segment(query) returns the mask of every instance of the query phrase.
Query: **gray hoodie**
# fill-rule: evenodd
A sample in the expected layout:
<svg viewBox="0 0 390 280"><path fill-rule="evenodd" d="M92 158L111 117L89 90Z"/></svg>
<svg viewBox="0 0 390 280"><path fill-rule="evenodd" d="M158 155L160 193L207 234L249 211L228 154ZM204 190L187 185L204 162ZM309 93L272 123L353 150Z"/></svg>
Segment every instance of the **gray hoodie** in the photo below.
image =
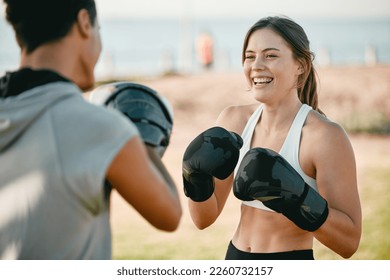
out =
<svg viewBox="0 0 390 280"><path fill-rule="evenodd" d="M106 171L112 159L129 139L138 133L134 125L120 114L88 103L82 98L80 90L72 83L59 81L34 87L20 94L0 99L0 259L111 259L111 236L109 222L108 199L103 186Z"/></svg>

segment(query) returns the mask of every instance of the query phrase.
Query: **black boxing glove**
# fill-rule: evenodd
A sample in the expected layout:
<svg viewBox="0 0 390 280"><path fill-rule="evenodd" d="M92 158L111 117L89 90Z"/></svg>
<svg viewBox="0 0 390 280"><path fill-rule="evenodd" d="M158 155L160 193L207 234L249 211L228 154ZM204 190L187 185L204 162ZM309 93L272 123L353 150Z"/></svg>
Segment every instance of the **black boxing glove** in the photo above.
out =
<svg viewBox="0 0 390 280"><path fill-rule="evenodd" d="M214 191L214 181L213 177L220 179L226 179L233 171L238 161L239 155L239 151L242 146L243 142L240 136L234 132L230 132L221 127L214 127L205 131L196 137L189 145L184 153L182 169L183 182L185 195L194 201L199 202L205 201L210 198Z"/></svg>
<svg viewBox="0 0 390 280"><path fill-rule="evenodd" d="M95 104L102 105L115 109L119 111L130 119L136 126L144 143L154 148L159 156L162 157L169 143L173 124L173 111L171 106L167 99L160 95L152 89L144 85L130 82L117 82L100 86L93 90L90 95L90 102Z"/></svg>
<svg viewBox="0 0 390 280"><path fill-rule="evenodd" d="M248 151L241 161L233 186L234 195L241 200L259 200L266 206L275 211L281 213L302 229L310 231L315 231L324 223L328 216L328 205L326 200L316 191L308 185L294 168L280 155L272 150L260 148L255 148Z"/></svg>

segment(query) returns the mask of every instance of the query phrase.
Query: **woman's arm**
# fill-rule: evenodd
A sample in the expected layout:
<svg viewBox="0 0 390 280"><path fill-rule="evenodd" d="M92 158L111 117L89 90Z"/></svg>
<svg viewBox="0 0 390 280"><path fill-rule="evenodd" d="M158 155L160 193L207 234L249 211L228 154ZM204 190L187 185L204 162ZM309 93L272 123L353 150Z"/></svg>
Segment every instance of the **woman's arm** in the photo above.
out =
<svg viewBox="0 0 390 280"><path fill-rule="evenodd" d="M361 234L361 228L362 218L360 202L357 185L355 156L351 144L344 130L336 124L327 122L324 128L318 128L319 133L313 149L313 159L316 172L316 176L317 184L320 194L327 200L329 208L329 214L327 219L323 225L314 233L314 237L327 247L331 249L344 258L349 258L355 253L359 245Z"/></svg>
<svg viewBox="0 0 390 280"><path fill-rule="evenodd" d="M219 216L223 209L231 190L234 176L233 172L229 177L223 180L220 180L214 177L214 185L215 187L214 192L208 200L201 202L196 202L190 199L188 201L189 210L194 224L200 229L206 228L214 223ZM242 133L243 127L246 122L241 116L242 114L242 107L235 106L233 107L229 107L222 111L217 120L216 125L225 128L226 130L234 132L240 135Z"/></svg>
<svg viewBox="0 0 390 280"><path fill-rule="evenodd" d="M162 163L152 151L149 151L149 156L147 149L140 138L137 136L129 140L116 156L109 167L107 172L106 177L111 184L126 201L131 205L150 223L157 228L166 231L174 231L178 226L182 213L180 202L176 187Z"/></svg>

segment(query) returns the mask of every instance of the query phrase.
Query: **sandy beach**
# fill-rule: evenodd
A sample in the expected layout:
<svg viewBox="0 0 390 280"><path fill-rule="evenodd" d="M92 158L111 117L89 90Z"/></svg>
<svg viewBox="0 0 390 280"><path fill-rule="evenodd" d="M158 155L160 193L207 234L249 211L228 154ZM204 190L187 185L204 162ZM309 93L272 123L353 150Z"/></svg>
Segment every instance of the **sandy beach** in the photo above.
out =
<svg viewBox="0 0 390 280"><path fill-rule="evenodd" d="M138 81L156 90L162 95L169 99L174 109L175 117L171 143L163 159L168 169L172 175L182 196L182 204L184 213L180 227L176 232L170 234L158 232L150 226L129 206L114 192L112 199L112 215L114 242L114 255L125 246L129 246L128 250L135 250L132 243L121 243L121 239L131 231L136 229L142 232L143 246L160 239L166 242L172 242L179 239L200 239L200 248L214 247L207 242L215 242L215 234L222 244L227 244L231 237L238 221L239 209L239 201L231 195L223 212L215 224L209 229L198 231L193 224L189 215L186 200L182 192L181 166L182 156L186 147L193 138L204 130L214 125L219 114L225 107L233 105L253 103L254 101L246 90L246 84L242 73L205 72L194 75L174 75ZM360 67L351 67L325 68L317 70L320 80L319 104L321 109L326 113L329 118L337 122L342 122L349 117L358 115L364 119L378 113L385 118L390 119L390 66ZM349 134L355 152L358 170L359 188L366 179L367 172L377 167L386 168L390 171L390 135ZM222 258L224 253L223 248L216 245L216 253L211 257ZM172 258L191 258L192 254L187 252L182 252ZM363 205L363 210L368 209L368 205Z"/></svg>

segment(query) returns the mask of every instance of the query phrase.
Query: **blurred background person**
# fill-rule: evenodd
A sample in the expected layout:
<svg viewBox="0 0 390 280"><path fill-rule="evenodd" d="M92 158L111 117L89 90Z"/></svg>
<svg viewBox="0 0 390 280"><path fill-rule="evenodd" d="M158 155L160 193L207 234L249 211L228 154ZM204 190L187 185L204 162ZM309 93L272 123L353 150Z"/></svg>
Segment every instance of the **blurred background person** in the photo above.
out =
<svg viewBox="0 0 390 280"><path fill-rule="evenodd" d="M214 42L213 38L210 33L206 32L203 32L198 35L196 42L196 46L197 56L198 61L204 70L209 70L212 68L214 61Z"/></svg>

